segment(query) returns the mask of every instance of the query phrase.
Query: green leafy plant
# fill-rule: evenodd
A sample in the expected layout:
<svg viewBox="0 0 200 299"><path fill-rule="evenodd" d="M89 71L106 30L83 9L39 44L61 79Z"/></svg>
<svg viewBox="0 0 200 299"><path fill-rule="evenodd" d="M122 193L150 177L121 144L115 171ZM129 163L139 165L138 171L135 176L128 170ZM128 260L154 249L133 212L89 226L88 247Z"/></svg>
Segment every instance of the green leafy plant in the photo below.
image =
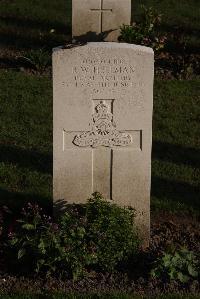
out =
<svg viewBox="0 0 200 299"><path fill-rule="evenodd" d="M38 71L43 72L44 72L47 67L51 65L51 56L49 52L48 52L44 49L34 49L36 50L31 50L24 53L24 56L20 57L20 60L28 65Z"/></svg>
<svg viewBox="0 0 200 299"><path fill-rule="evenodd" d="M86 206L86 210L87 228L89 243L92 245L94 254L96 255L97 262L97 266L102 270L113 271L116 266L121 260L125 260L127 258L132 254L136 253L139 245L140 244L134 222L135 212L132 208L123 208L102 199L101 195L98 193L94 193L92 198L91 198Z"/></svg>
<svg viewBox="0 0 200 299"><path fill-rule="evenodd" d="M17 221L16 225L17 227L15 231L9 233L9 244L11 249L10 253L12 258L11 257L11 261L16 267L16 263L20 265L22 271L26 272L30 272L34 271L38 273L43 268L48 274L54 272L56 269L56 263L60 258L59 254L60 246L60 236L58 233L58 225L53 223L50 217L42 214L42 209L36 204L32 205L30 202L27 207L22 210L22 218ZM14 255L13 257L12 250L14 250Z"/></svg>
<svg viewBox="0 0 200 299"><path fill-rule="evenodd" d="M92 198L84 205L75 205L69 206L66 212L61 217L58 224L53 223L51 218L44 215L38 205L33 205L29 204L27 208L23 210L23 217L17 221L18 225L15 231L11 232L9 236L10 238L8 247L11 249L9 259L14 267L20 264L20 269L25 266L23 270L30 273L35 272L50 275L56 273L62 276L71 276L75 280L93 270L108 271L113 272L119 263L125 260L137 252L140 243L134 223L134 210L130 208L122 208L103 199L99 193L94 193Z"/></svg>
<svg viewBox="0 0 200 299"><path fill-rule="evenodd" d="M143 5L141 6L142 10L142 13L140 22L136 22L131 25L123 25L120 27L121 33L120 37L120 41L124 41L128 43L133 43L152 47L155 51L159 51L160 50L164 47L166 38L165 36L159 36L159 35L156 31L156 27L160 24L161 20L161 14L159 14L150 7L151 8L148 8Z"/></svg>
<svg viewBox="0 0 200 299"><path fill-rule="evenodd" d="M197 256L191 251L183 247L179 249L172 249L168 252L163 253L163 255L157 259L156 264L155 262L155 267L152 269L151 274L152 277L165 277L166 279L173 280L178 280L183 283L187 283L190 279L194 279L198 278L199 274L199 261Z"/></svg>
<svg viewBox="0 0 200 299"><path fill-rule="evenodd" d="M82 206L78 206L72 205L74 206L69 207L68 211L61 217L60 222L60 234L62 238L61 240L62 244L62 250L61 254L62 258L62 263L68 271L73 278L75 280L87 274L88 267L91 267L96 261L96 257L93 253L92 248L88 242L87 237L87 230L86 226L87 220L84 214L84 210Z"/></svg>

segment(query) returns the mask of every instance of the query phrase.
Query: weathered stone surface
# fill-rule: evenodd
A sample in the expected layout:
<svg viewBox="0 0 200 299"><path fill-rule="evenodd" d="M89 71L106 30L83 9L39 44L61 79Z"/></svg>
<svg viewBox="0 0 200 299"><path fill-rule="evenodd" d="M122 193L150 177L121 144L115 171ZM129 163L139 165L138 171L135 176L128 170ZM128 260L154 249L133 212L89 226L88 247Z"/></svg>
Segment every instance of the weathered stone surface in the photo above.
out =
<svg viewBox="0 0 200 299"><path fill-rule="evenodd" d="M77 40L88 41L117 41L119 34L119 29L122 24L129 25L131 21L131 0L72 0L72 33L73 37Z"/></svg>
<svg viewBox="0 0 200 299"><path fill-rule="evenodd" d="M128 44L110 43L89 43L83 46L75 46L70 49L55 49L53 55L54 118L54 197L55 203L59 200L64 200L70 203L77 203L84 202L90 197L92 192L98 191L102 193L105 198L121 205L128 205L137 209L137 222L147 241L149 234L150 192L151 164L152 116L153 100L153 52L150 48Z"/></svg>

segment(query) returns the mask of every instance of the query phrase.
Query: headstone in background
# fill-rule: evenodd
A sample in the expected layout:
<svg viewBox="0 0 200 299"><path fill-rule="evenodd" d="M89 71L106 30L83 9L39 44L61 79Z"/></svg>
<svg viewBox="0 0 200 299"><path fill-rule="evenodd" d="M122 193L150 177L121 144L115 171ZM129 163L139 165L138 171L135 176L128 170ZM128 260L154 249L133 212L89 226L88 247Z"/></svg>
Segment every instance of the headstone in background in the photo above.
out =
<svg viewBox="0 0 200 299"><path fill-rule="evenodd" d="M130 25L131 19L131 0L72 0L72 35L75 40L88 41L117 41L119 34L120 30L119 29L122 24Z"/></svg>
<svg viewBox="0 0 200 299"><path fill-rule="evenodd" d="M83 203L96 191L100 192L105 198L118 204L136 208L137 214L137 224L146 240L149 239L151 160L152 122L153 94L153 50L146 47L120 43L89 43L82 46L75 46L70 49L55 49L53 55L54 120L54 201L64 200L69 203Z"/></svg>

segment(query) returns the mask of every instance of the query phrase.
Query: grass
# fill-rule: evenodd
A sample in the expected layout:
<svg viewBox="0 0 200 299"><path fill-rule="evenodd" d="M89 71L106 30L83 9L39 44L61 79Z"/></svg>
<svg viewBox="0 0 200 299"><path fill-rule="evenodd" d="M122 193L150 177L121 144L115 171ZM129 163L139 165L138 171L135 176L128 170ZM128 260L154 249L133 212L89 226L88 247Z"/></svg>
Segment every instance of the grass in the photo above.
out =
<svg viewBox="0 0 200 299"><path fill-rule="evenodd" d="M0 91L0 177L0 203L9 204L15 208L29 200L37 200L44 206L50 206L52 198L52 86L51 79L44 76L28 75L24 73L1 70L0 75L0 80L4 88ZM200 125L199 117L200 113L199 81L156 81L154 95L153 151L152 184L152 210L168 209L172 211L183 210L199 211L200 179L200 141L199 137Z"/></svg>
<svg viewBox="0 0 200 299"><path fill-rule="evenodd" d="M180 210L178 209L199 211L200 183L200 140L198 136L200 128L200 96L199 81L157 81L155 85L154 100L153 147L152 189L152 208L161 208L173 210Z"/></svg>
<svg viewBox="0 0 200 299"><path fill-rule="evenodd" d="M57 0L51 1L45 0L41 1L35 0L19 0L9 1L1 0L0 21L0 36L1 44L8 48L11 48L17 50L42 48L43 47L51 50L52 47L65 43L67 35L71 33L71 1L67 0Z"/></svg>
<svg viewBox="0 0 200 299"><path fill-rule="evenodd" d="M199 296L191 295L163 295L154 297L144 296L137 296L125 294L108 294L110 295L102 294L85 295L67 294L56 294L48 295L50 294L46 295L0 295L0 299L154 299L199 299Z"/></svg>
<svg viewBox="0 0 200 299"><path fill-rule="evenodd" d="M3 87L0 92L0 148L0 202L8 204L16 208L22 205L24 201L37 200L44 205L48 205L51 199L52 162L52 93L51 80L45 77L32 76L28 76L24 74L10 71L1 71L0 76L0 80Z"/></svg>

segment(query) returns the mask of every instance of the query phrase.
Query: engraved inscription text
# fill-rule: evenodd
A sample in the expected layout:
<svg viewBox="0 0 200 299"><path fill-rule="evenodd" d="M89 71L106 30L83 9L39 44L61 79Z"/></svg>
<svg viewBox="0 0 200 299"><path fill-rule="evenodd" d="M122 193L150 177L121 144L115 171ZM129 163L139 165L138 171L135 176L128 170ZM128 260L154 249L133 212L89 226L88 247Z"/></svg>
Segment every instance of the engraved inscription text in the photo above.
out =
<svg viewBox="0 0 200 299"><path fill-rule="evenodd" d="M74 79L75 87L82 88L86 87L95 88L124 88L128 87L133 86L134 82L135 68L132 64L131 66L128 61L124 61L123 59L119 59L115 58L111 59L83 59L81 64L73 67L72 70L73 77Z"/></svg>

